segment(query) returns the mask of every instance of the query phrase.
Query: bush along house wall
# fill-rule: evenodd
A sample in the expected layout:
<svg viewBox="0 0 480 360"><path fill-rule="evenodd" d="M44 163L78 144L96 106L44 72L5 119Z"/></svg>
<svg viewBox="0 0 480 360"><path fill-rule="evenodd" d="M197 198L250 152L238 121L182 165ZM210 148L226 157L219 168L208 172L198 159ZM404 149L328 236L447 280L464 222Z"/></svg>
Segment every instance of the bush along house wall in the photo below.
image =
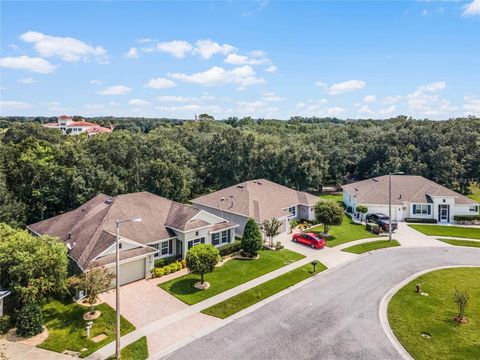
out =
<svg viewBox="0 0 480 360"><path fill-rule="evenodd" d="M480 215L456 215L455 214L454 219L457 224L464 225L480 225Z"/></svg>

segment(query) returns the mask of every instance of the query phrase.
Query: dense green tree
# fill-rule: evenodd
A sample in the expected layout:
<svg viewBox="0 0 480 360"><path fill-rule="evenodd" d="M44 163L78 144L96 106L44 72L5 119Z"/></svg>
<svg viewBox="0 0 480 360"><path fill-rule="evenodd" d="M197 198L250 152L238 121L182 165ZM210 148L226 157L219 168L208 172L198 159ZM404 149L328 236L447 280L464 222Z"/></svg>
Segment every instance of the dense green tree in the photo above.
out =
<svg viewBox="0 0 480 360"><path fill-rule="evenodd" d="M260 228L253 218L249 218L244 228L243 235L241 241L241 248L244 253L248 256L253 257L257 255L258 251L262 249L263 245L262 235L260 229Z"/></svg>
<svg viewBox="0 0 480 360"><path fill-rule="evenodd" d="M200 244L195 246L188 250L186 257L186 265L189 271L194 274L201 276L201 284L205 283L204 282L204 274L214 271L215 265L219 262L220 258L218 249L214 246L210 244Z"/></svg>
<svg viewBox="0 0 480 360"><path fill-rule="evenodd" d="M51 295L61 294L66 288L67 264L67 249L58 239L48 236L32 236L27 231L16 230L5 224L0 224L0 287L12 290L13 303L18 307L29 302L39 303Z"/></svg>
<svg viewBox="0 0 480 360"><path fill-rule="evenodd" d="M317 223L323 224L324 228L324 233L327 234L331 226L337 225L341 225L343 218L343 209L337 202L331 201L320 201L314 206L315 219Z"/></svg>

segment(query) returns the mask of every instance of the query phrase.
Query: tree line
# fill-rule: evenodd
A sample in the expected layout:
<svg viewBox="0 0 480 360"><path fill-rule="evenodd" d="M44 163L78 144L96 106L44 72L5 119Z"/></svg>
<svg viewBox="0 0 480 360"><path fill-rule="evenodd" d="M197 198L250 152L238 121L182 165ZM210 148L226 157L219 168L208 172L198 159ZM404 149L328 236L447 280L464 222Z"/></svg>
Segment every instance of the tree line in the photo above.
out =
<svg viewBox="0 0 480 360"><path fill-rule="evenodd" d="M341 121L337 119L293 118L289 121L231 118L224 121L186 121L162 119L118 118L92 119L103 125L115 125L115 132L90 136L64 136L57 130L42 127L43 119L1 118L0 124L7 124L0 133L0 221L17 227L73 209L99 193L112 195L140 191L149 191L176 201L185 202L196 196L249 179L266 178L283 185L302 190L320 190L324 184L340 185L350 180L358 180L397 171L423 176L462 193L468 193L469 184L480 181L480 119L471 117L444 121L416 120L404 116L384 121L369 120Z"/></svg>

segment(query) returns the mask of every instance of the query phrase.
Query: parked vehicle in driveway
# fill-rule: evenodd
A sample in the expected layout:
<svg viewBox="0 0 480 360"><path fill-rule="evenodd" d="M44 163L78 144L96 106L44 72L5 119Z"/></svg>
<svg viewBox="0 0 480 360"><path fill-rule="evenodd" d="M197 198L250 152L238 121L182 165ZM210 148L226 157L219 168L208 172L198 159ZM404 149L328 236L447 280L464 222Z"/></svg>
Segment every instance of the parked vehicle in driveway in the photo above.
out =
<svg viewBox="0 0 480 360"><path fill-rule="evenodd" d="M326 243L325 239L321 237L314 233L296 233L295 235L294 233L292 240L295 242L307 245L311 247L311 248L318 249L324 248Z"/></svg>
<svg viewBox="0 0 480 360"><path fill-rule="evenodd" d="M382 213L371 213L366 215L366 221L367 223L372 222L377 224L381 227L383 231L388 231L389 229L389 217L386 215ZM392 221L392 232L396 230L398 226L397 222Z"/></svg>

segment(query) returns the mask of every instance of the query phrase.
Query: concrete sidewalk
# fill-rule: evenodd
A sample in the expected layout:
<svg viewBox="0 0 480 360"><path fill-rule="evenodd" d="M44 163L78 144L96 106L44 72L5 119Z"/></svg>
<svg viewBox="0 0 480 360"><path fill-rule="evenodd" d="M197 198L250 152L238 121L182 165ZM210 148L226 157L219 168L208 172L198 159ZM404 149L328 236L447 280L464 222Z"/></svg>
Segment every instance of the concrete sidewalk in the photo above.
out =
<svg viewBox="0 0 480 360"><path fill-rule="evenodd" d="M11 342L4 339L0 339L0 359L15 360L24 360L28 359L45 360L73 360L74 358L70 356L55 352L31 346L18 343L19 342Z"/></svg>

